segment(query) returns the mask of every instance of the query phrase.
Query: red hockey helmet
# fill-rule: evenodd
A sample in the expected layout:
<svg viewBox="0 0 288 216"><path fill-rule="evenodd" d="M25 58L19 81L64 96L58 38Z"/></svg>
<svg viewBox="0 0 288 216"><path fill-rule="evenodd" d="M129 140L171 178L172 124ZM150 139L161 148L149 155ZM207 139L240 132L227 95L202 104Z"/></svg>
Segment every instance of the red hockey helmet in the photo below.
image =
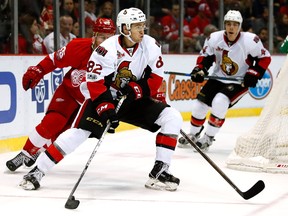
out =
<svg viewBox="0 0 288 216"><path fill-rule="evenodd" d="M96 33L96 32L100 33L104 33L115 34L116 30L115 24L114 23L112 19L106 18L97 18L93 27L93 32Z"/></svg>

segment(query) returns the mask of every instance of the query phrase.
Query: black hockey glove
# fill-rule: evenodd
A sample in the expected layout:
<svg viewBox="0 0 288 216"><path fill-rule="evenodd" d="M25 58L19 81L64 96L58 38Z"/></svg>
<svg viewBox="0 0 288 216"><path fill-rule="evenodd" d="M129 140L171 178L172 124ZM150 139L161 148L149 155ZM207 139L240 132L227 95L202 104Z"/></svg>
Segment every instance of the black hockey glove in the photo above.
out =
<svg viewBox="0 0 288 216"><path fill-rule="evenodd" d="M247 87L256 87L257 81L258 83L258 79L260 78L260 73L256 71L255 70L250 68L251 69L248 69L244 77L244 86Z"/></svg>
<svg viewBox="0 0 288 216"><path fill-rule="evenodd" d="M196 66L192 71L192 73L190 74L192 81L199 83L202 83L203 82L206 75L208 75L208 72L206 68L205 67L201 68L198 66Z"/></svg>
<svg viewBox="0 0 288 216"><path fill-rule="evenodd" d="M124 96L126 96L126 97L125 101L130 102L137 100L143 97L143 92L141 86L135 82L129 82L127 85L119 90L118 89L117 96L119 98L120 98Z"/></svg>
<svg viewBox="0 0 288 216"><path fill-rule="evenodd" d="M115 133L115 129L119 126L119 122L118 117L115 111L115 105L109 102L102 102L96 107L96 111L100 117L102 123L107 124L109 120L110 124L111 123L110 127L108 131L108 133Z"/></svg>

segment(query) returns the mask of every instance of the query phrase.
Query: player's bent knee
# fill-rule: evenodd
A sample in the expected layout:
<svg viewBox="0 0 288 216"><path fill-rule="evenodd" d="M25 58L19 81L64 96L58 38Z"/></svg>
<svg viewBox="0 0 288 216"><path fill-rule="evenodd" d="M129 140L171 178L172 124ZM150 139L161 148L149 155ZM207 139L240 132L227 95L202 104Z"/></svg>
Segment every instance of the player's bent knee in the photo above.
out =
<svg viewBox="0 0 288 216"><path fill-rule="evenodd" d="M193 116L198 119L202 119L205 118L206 115L209 109L209 106L201 101L199 100L195 100L194 102L193 100L192 112Z"/></svg>
<svg viewBox="0 0 288 216"><path fill-rule="evenodd" d="M170 107L166 107L160 114L159 117L155 123L161 126L161 132L165 134L179 134L179 132L181 128L183 123L183 119L179 111L178 111L174 108Z"/></svg>
<svg viewBox="0 0 288 216"><path fill-rule="evenodd" d="M55 143L63 150L66 155L71 153L72 152L85 141L86 141L91 133L91 132L81 129L74 128L70 128L63 133L56 139Z"/></svg>
<svg viewBox="0 0 288 216"><path fill-rule="evenodd" d="M225 95L221 93L218 93L214 98L212 102L212 113L216 116L220 118L224 118L228 109L230 102L229 98Z"/></svg>

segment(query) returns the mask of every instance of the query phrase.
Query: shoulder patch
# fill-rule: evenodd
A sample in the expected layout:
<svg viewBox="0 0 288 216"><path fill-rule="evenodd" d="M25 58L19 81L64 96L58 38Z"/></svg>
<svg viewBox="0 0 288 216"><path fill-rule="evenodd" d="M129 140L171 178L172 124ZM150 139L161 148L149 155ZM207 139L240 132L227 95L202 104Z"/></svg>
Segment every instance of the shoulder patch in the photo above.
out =
<svg viewBox="0 0 288 216"><path fill-rule="evenodd" d="M160 43L155 40L155 44L160 48L161 47Z"/></svg>
<svg viewBox="0 0 288 216"><path fill-rule="evenodd" d="M255 43L258 43L260 40L260 38L256 35L253 40L254 40Z"/></svg>
<svg viewBox="0 0 288 216"><path fill-rule="evenodd" d="M96 53L97 53L102 56L104 57L107 53L109 51L107 50L103 47L101 46L99 46L95 49Z"/></svg>

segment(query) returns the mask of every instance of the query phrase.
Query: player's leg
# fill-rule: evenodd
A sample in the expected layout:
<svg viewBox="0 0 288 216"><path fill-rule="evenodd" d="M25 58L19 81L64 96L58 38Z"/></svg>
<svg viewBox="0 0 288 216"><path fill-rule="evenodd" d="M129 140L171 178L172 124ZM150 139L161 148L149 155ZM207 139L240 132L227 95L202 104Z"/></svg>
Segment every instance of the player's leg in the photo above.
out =
<svg viewBox="0 0 288 216"><path fill-rule="evenodd" d="M55 139L55 137L63 131L65 127L70 121L71 116L80 108L79 104L71 96L61 84L54 94L48 107L45 115L39 124L35 128L29 136L23 148L20 153L10 160L6 161L6 165L9 170L14 171L24 164L29 167L32 166L40 153L41 149L43 150L44 145L47 144L49 145L51 143L51 139ZM61 102L59 102L59 98L61 98Z"/></svg>
<svg viewBox="0 0 288 216"><path fill-rule="evenodd" d="M152 170L149 174L149 179L145 186L149 188L155 189L172 190L170 191L176 190L179 184L180 180L172 175L169 171L171 160L173 154L177 143L177 139L183 122L181 114L175 109L166 104L154 101L148 98L143 98L143 99L135 101L127 107L125 107L125 103L122 110L120 108L119 116L120 120L153 132L160 130L156 136L156 153L155 164Z"/></svg>
<svg viewBox="0 0 288 216"><path fill-rule="evenodd" d="M190 123L190 131L188 134L188 135L195 143L197 142L204 127L203 125L204 125L206 119L206 115L208 111L209 107L208 105L204 103L197 99L193 101ZM188 145L188 142L184 137L180 137L178 141L179 142L178 147L183 148L187 147L188 146L190 147L190 145Z"/></svg>
<svg viewBox="0 0 288 216"><path fill-rule="evenodd" d="M40 153L41 152L37 150L40 149L33 144L33 143L37 143L43 146L49 141L49 140L39 135L38 131L37 133L37 128L40 124L31 132L31 133L26 141L26 142L22 150L15 157L11 159L6 162L6 166L10 171L14 171L16 170L24 164L29 167L33 165L35 162ZM34 151L33 152L33 153L30 152Z"/></svg>
<svg viewBox="0 0 288 216"><path fill-rule="evenodd" d="M229 98L225 95L221 93L217 93L212 102L212 104L211 113L209 117L207 127L205 133L197 142L197 144L202 151L208 151L209 148L212 144L214 140L214 137L218 132L224 123L226 114L229 107L230 102Z"/></svg>
<svg viewBox="0 0 288 216"><path fill-rule="evenodd" d="M166 107L160 114L158 118L154 123L162 127L156 136L156 154L155 163L153 168L149 174L149 178L145 185L145 187L153 189L158 189L162 190L163 189L167 190L172 191L176 190L180 182L180 179L174 176L170 173L169 168L171 161L173 155L177 144L177 139L183 122L182 117L178 111L171 107Z"/></svg>
<svg viewBox="0 0 288 216"><path fill-rule="evenodd" d="M91 132L81 129L74 128L70 128L61 134L59 136L54 143L49 146L45 151L41 153L37 160L36 165L30 172L23 177L23 181L20 184L21 187L26 190L35 190L39 188L41 179L57 164L67 155L74 151L74 150L88 138Z"/></svg>
<svg viewBox="0 0 288 216"><path fill-rule="evenodd" d="M216 80L208 80L206 84L204 85L199 94L197 94L197 99L192 102L191 116L190 123L190 131L187 135L195 142L197 142L203 129L203 126L205 122L208 111L211 106L212 101L215 95L217 94L224 84ZM183 147L187 146L188 142L184 137L180 137L178 141L179 143L179 147Z"/></svg>
<svg viewBox="0 0 288 216"><path fill-rule="evenodd" d="M90 99L83 103L80 109L71 128L67 130L60 134L54 142L41 154L36 162L36 166L26 175L23 178L23 180L20 184L24 190L37 190L40 186L40 182L43 176L48 172L57 164L67 155L74 151L77 147L87 140L92 133L93 137L100 138L106 126L101 123L97 119L97 114ZM93 121L90 120L93 119Z"/></svg>
<svg viewBox="0 0 288 216"><path fill-rule="evenodd" d="M245 88L238 84L233 84L229 83L231 84L222 84L222 88L218 90L218 92L213 99L211 103L211 114L210 114L206 130L204 135L198 140L197 144L202 150L207 151L212 144L214 140L214 138L221 128L225 121L225 117L229 108L230 108L240 100L247 92L247 88Z"/></svg>

